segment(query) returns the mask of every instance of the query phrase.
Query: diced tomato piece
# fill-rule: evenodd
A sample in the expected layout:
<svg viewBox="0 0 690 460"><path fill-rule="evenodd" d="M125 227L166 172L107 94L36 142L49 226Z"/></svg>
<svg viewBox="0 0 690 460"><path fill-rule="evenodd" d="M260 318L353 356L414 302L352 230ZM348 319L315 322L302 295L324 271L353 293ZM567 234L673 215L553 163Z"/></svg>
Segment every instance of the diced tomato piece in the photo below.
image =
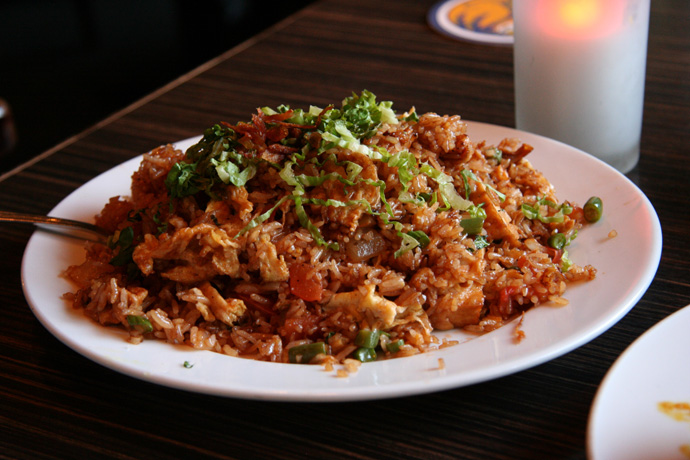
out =
<svg viewBox="0 0 690 460"><path fill-rule="evenodd" d="M523 254L517 259L516 264L520 269L524 269L526 267L530 265L529 261L525 255Z"/></svg>
<svg viewBox="0 0 690 460"><path fill-rule="evenodd" d="M314 331L319 321L319 317L316 315L309 314L304 316L286 319L283 325L280 329L280 334L286 337L290 337L293 340L310 336Z"/></svg>
<svg viewBox="0 0 690 460"><path fill-rule="evenodd" d="M552 259L554 264L559 264L561 260L563 254L563 250L561 249L550 248L546 248L546 252L550 255Z"/></svg>
<svg viewBox="0 0 690 460"><path fill-rule="evenodd" d="M586 222L584 216L584 212L583 208L579 206L575 206L572 211L569 215L570 218L578 222L582 223Z"/></svg>
<svg viewBox="0 0 690 460"><path fill-rule="evenodd" d="M321 300L323 289L320 274L311 265L305 264L295 264L290 269L290 281L289 279L290 290L292 294L306 301L317 301Z"/></svg>
<svg viewBox="0 0 690 460"><path fill-rule="evenodd" d="M513 314L513 302L512 298L519 290L517 286L507 286L500 290L499 295L499 303L498 307L500 312L503 317L507 317Z"/></svg>

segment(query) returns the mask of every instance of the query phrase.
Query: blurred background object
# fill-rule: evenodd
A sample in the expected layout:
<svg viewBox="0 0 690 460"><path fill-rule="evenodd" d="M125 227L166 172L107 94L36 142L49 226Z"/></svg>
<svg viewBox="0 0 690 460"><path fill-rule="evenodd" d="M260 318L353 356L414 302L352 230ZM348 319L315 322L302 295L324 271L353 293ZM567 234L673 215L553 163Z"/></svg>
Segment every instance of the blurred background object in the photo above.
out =
<svg viewBox="0 0 690 460"><path fill-rule="evenodd" d="M11 154L16 144L16 128L14 122L12 111L9 105L5 100L0 99L0 160L5 157Z"/></svg>
<svg viewBox="0 0 690 460"><path fill-rule="evenodd" d="M309 4L315 0L295 0L275 2L263 2L255 0L78 0L3 0L0 4L0 96L12 110L7 120L16 128L15 143L5 145L10 139L2 138L3 148L0 158L0 174L14 167L88 127L197 66L229 49Z"/></svg>

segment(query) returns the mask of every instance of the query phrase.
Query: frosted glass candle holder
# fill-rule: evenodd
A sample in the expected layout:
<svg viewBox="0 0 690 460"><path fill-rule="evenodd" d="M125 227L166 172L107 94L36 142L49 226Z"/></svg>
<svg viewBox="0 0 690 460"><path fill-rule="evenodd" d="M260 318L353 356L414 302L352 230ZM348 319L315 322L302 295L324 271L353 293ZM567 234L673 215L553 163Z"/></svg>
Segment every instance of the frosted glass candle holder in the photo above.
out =
<svg viewBox="0 0 690 460"><path fill-rule="evenodd" d="M639 158L644 91L650 0L513 0L516 125L518 129L543 135L576 147L597 157L624 173L634 168Z"/></svg>

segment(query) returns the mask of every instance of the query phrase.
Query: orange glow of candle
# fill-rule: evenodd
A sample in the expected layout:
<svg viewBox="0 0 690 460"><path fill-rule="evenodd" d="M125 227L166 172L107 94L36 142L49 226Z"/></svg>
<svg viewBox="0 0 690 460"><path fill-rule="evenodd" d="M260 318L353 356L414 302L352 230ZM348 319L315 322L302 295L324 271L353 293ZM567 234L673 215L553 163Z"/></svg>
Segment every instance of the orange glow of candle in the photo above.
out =
<svg viewBox="0 0 690 460"><path fill-rule="evenodd" d="M596 23L601 14L601 10L600 6L596 0L568 0L559 3L559 15L564 25L571 29L581 29L589 27Z"/></svg>
<svg viewBox="0 0 690 460"><path fill-rule="evenodd" d="M620 0L540 0L538 10L538 22L545 33L558 37L576 39L591 39L609 35L623 26L624 2Z"/></svg>

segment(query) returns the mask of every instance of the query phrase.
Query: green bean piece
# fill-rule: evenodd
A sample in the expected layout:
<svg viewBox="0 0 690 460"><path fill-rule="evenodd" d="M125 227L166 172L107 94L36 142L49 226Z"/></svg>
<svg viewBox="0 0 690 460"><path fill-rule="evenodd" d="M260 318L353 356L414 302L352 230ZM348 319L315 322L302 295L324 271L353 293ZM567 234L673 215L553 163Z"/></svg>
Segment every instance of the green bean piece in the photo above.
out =
<svg viewBox="0 0 690 460"><path fill-rule="evenodd" d="M583 208L585 220L591 223L597 222L602 216L603 212L603 205L602 201L599 197L593 196L586 202Z"/></svg>
<svg viewBox="0 0 690 460"><path fill-rule="evenodd" d="M358 333L355 339L354 344L360 347L373 349L377 347L381 333L378 329L369 330L371 329L361 329Z"/></svg>
<svg viewBox="0 0 690 460"><path fill-rule="evenodd" d="M395 353L399 351L402 346L404 345L404 341L401 339L397 339L399 340L389 342L386 346L386 350L391 353Z"/></svg>
<svg viewBox="0 0 690 460"><path fill-rule="evenodd" d="M312 343L295 346L288 350L288 358L291 363L308 364L313 358L319 354L327 354L326 344L323 342L315 342Z"/></svg>
<svg viewBox="0 0 690 460"><path fill-rule="evenodd" d="M360 347L355 350L353 354L354 358L362 362L368 362L375 361L377 357L376 351L372 348Z"/></svg>
<svg viewBox="0 0 690 460"><path fill-rule="evenodd" d="M549 237L548 242L547 242L549 246L555 249L563 249L567 243L567 239L565 235L561 233L555 233Z"/></svg>

